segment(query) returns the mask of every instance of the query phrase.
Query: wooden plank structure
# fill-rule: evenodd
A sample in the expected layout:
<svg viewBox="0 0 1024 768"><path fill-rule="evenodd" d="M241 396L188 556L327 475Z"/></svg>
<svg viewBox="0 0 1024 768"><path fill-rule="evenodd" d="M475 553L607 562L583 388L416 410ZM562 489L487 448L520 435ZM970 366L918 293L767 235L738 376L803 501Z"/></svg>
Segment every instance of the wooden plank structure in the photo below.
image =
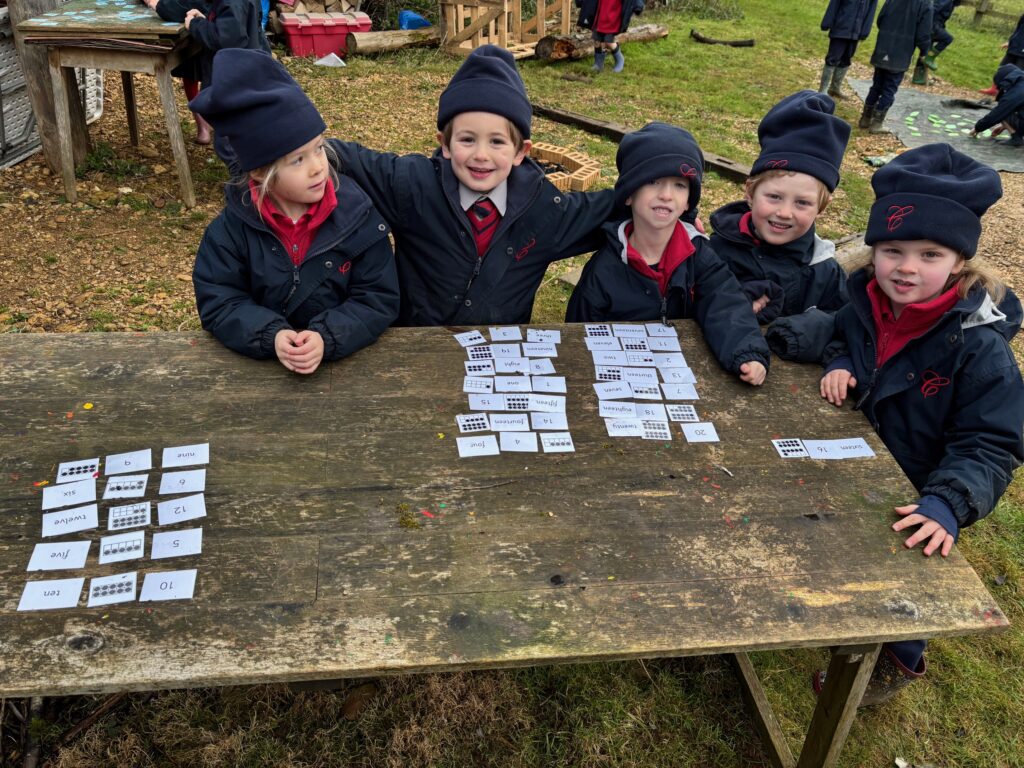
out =
<svg viewBox="0 0 1024 768"><path fill-rule="evenodd" d="M539 0L536 16L523 20L521 0L464 0L460 2L446 2L442 0L439 15L443 45L449 52L466 55L479 46L486 44L493 44L509 49L517 59L531 56L537 41L546 35L549 19L559 16L556 27L567 35L571 28L571 0Z"/></svg>
<svg viewBox="0 0 1024 768"><path fill-rule="evenodd" d="M775 766L834 766L881 642L1001 630L1008 621L957 549L946 560L903 549L903 536L892 531L893 507L917 495L860 413L833 408L819 397L815 369L775 361L765 387L751 389L718 367L692 321L679 323L682 349L697 379L699 415L716 424L721 443L687 444L675 426L671 442L607 438L593 389L593 365L579 325L564 325L555 368L568 379L567 415L576 453L457 458L455 414L468 412L462 385L464 352L445 328L392 328L375 345L304 378L273 362L241 358L203 334L0 335L0 675L0 697L96 693L718 653L735 654L743 688ZM40 481L54 479L57 462L145 448L156 448L210 442L203 554L174 560L97 565L93 554L80 576L199 568L197 591L192 601L17 613L32 546L40 540ZM798 646L834 646L825 689L816 706L802 753L794 759L745 653ZM878 455L872 459L825 461L778 458L769 440L778 437L864 437ZM157 500L158 470L152 471L150 499ZM75 535L97 540L99 530Z"/></svg>
<svg viewBox="0 0 1024 768"><path fill-rule="evenodd" d="M181 187L183 203L190 207L195 206L195 195L170 75L171 71L190 50L191 44L183 24L163 21L156 13L132 0L75 0L57 9L20 22L16 28L26 44L35 44L46 48L51 81L60 160L50 165L60 168L67 199L76 203L75 162L79 155L73 144L73 136L84 130L84 114L75 106L74 67L118 70L121 74L131 144L138 145L139 137L132 73L150 74L156 78L171 148Z"/></svg>

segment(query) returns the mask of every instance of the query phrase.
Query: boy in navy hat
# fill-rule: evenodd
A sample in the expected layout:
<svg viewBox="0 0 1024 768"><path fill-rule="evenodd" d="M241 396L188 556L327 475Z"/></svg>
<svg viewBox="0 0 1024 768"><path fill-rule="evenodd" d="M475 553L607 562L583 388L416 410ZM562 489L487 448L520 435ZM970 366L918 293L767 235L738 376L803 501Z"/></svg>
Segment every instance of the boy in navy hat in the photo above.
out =
<svg viewBox="0 0 1024 768"><path fill-rule="evenodd" d="M286 369L301 374L312 374L324 360L338 360L374 342L397 316L399 296L394 260L385 223L355 182L337 175L337 161L324 142L325 123L313 104L280 63L264 52L227 48L214 56L214 81L190 103L233 148L238 169L245 175L225 187L226 207L208 227L199 246L192 277L201 324L228 348L257 359L277 358Z"/></svg>
<svg viewBox="0 0 1024 768"><path fill-rule="evenodd" d="M771 355L737 280L708 244L708 238L693 226L701 193L704 157L691 133L665 123L650 123L637 131L624 136L615 158L620 175L615 186L616 204L631 208L632 218L607 223L604 229L607 243L588 262L568 304L567 322L642 320L667 322L669 318L696 318L721 366L752 385L763 384Z"/></svg>
<svg viewBox="0 0 1024 768"><path fill-rule="evenodd" d="M930 49L933 12L932 0L886 0L877 18L878 35L870 62L874 68L873 81L868 93L857 127L874 133L882 132L885 117L894 100L903 78L913 59L915 49L919 50L921 61Z"/></svg>
<svg viewBox="0 0 1024 768"><path fill-rule="evenodd" d="M511 53L497 46L485 45L472 51L440 96L437 121L439 149L429 158L418 155L399 156L366 149L354 143L335 143L346 173L355 178L393 228L402 298L399 326L517 324L529 322L536 291L550 262L594 250L600 243L600 227L611 212L613 192L563 193L547 181L541 168L529 158L532 109Z"/></svg>
<svg viewBox="0 0 1024 768"><path fill-rule="evenodd" d="M831 0L821 21L821 30L829 32L829 47L825 57L819 88L819 92L826 92L835 98L843 98L841 87L860 41L866 39L870 33L878 0Z"/></svg>
<svg viewBox="0 0 1024 768"><path fill-rule="evenodd" d="M911 149L878 170L871 181L877 198L870 211L865 241L871 248L850 279L850 303L836 314L836 336L825 352L826 373L821 382L821 395L838 407L849 396L869 420L919 493L917 500L895 508L894 530L916 529L904 542L908 549L922 543L924 555L948 555L961 530L991 512L1024 458L1024 383L1008 341L1019 331L1024 313L1018 298L975 258L984 212L1002 196L999 174L943 143ZM861 705L880 703L925 672L924 641L886 643Z"/></svg>
<svg viewBox="0 0 1024 768"><path fill-rule="evenodd" d="M994 82L997 89L997 106L986 115L978 120L970 133L972 137L989 128L994 128L993 135L1000 133L1006 128L1010 128L1011 136L1009 145L1015 147L1024 146L1024 74L1024 70L1012 64L1005 64L996 71Z"/></svg>
<svg viewBox="0 0 1024 768"><path fill-rule="evenodd" d="M845 274L834 258L834 244L817 236L814 221L825 209L840 178L839 169L850 134L850 126L834 114L834 101L828 96L805 89L782 100L767 113L757 128L761 151L746 182L744 200L728 204L711 214L711 245L736 276L749 298L759 323L769 324L768 338L774 352L787 359L817 361L823 346L831 336L831 314L846 303ZM789 322L776 328L778 318L792 318Z"/></svg>

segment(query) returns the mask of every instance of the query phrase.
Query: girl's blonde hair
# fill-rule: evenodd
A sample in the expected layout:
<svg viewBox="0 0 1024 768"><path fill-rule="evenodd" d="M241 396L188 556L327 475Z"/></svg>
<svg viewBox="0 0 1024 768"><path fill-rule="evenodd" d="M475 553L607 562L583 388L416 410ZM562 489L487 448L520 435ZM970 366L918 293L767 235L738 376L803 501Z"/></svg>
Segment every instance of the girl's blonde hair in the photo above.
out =
<svg viewBox="0 0 1024 768"><path fill-rule="evenodd" d="M285 155L268 165L249 171L239 182L247 186L250 180L256 182L257 188L257 196L253 203L262 221L262 203L273 187L280 165L287 155ZM340 162L337 154L331 145L325 141L323 147L328 160L328 177L336 190L339 181L336 167Z"/></svg>
<svg viewBox="0 0 1024 768"><path fill-rule="evenodd" d="M975 285L980 285L989 295L996 304L1000 303L1006 295L1007 286L990 266L977 256L967 259L960 253L959 258L964 265L958 274L950 274L942 290L944 292L956 285L959 298L966 298ZM874 276L874 246L865 245L862 250L855 253L842 265L850 275L859 269L864 269L869 276Z"/></svg>
<svg viewBox="0 0 1024 768"><path fill-rule="evenodd" d="M753 176L748 177L745 182L745 192L748 199L752 198L757 187L765 180L780 178L786 176L793 176L798 172L781 169L769 169ZM832 194L821 180L813 177L818 184L818 212L821 213L826 209L832 198Z"/></svg>

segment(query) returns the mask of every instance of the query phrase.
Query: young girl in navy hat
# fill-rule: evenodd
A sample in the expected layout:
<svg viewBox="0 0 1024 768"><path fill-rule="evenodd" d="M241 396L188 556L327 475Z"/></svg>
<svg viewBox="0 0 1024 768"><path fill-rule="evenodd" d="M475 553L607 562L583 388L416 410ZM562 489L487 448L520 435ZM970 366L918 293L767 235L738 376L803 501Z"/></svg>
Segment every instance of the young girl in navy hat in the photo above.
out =
<svg viewBox="0 0 1024 768"><path fill-rule="evenodd" d="M877 199L871 209L865 241L872 248L862 267L850 276L850 303L836 314L836 337L826 350L821 395L838 407L849 396L870 421L919 493L919 498L894 509L899 518L892 526L895 531L913 529L904 544L910 549L922 543L924 555L948 555L962 528L987 515L995 506L1024 458L1024 383L1008 341L1019 331L1024 313L1016 296L974 258L981 232L980 216L1002 196L999 174L943 143L911 149L877 171L872 180ZM925 672L925 640L885 644L862 704L880 703Z"/></svg>
<svg viewBox="0 0 1024 768"><path fill-rule="evenodd" d="M326 126L315 107L285 69L268 54L241 49L220 50L214 60L215 80L190 103L230 143L243 176L227 185L225 210L208 226L198 250L193 278L201 324L229 348L254 358L277 358L288 371L312 374L323 360L338 360L374 342L397 316L399 300L397 277L386 224L354 181L337 175L337 161L329 155L323 136Z"/></svg>

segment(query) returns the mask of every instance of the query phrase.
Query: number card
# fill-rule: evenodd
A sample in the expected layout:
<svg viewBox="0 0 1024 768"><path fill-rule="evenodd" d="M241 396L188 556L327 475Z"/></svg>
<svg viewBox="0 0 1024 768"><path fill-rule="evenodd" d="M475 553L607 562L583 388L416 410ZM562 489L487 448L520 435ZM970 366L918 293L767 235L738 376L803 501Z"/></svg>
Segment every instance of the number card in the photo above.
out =
<svg viewBox="0 0 1024 768"><path fill-rule="evenodd" d="M510 326L508 327L490 327L489 332L491 337L491 341L497 342L502 341L518 341L522 340L522 334L519 326Z"/></svg>
<svg viewBox="0 0 1024 768"><path fill-rule="evenodd" d="M642 437L644 433L643 424L640 419L632 418L615 419L606 417L605 422L608 435L612 437Z"/></svg>
<svg viewBox="0 0 1024 768"><path fill-rule="evenodd" d="M654 352L681 352L681 347L678 338L673 336L671 337L666 336L662 337L653 337L646 340L650 350Z"/></svg>
<svg viewBox="0 0 1024 768"><path fill-rule="evenodd" d="M483 361L464 361L466 376L493 376L495 372L493 361L489 360Z"/></svg>
<svg viewBox="0 0 1024 768"><path fill-rule="evenodd" d="M543 357L553 358L558 356L556 343L527 342L522 344L522 350L523 356L530 358Z"/></svg>
<svg viewBox="0 0 1024 768"><path fill-rule="evenodd" d="M566 397L558 395L548 395L532 394L528 396L528 405L527 410L548 413L564 413L566 409Z"/></svg>
<svg viewBox="0 0 1024 768"><path fill-rule="evenodd" d="M600 365L595 367L595 378L600 382L607 382L611 381L615 382L623 380L623 368L615 366L606 366Z"/></svg>
<svg viewBox="0 0 1024 768"><path fill-rule="evenodd" d="M507 343L505 344L491 344L490 347L494 358L513 358L526 357L522 350L521 345L517 343Z"/></svg>
<svg viewBox="0 0 1024 768"><path fill-rule="evenodd" d="M862 438L846 438L833 440L802 440L811 458L834 460L835 459L862 458L875 458L875 453Z"/></svg>
<svg viewBox="0 0 1024 768"><path fill-rule="evenodd" d="M499 394L470 394L468 398L470 410L479 411L502 411L506 410L504 396Z"/></svg>
<svg viewBox="0 0 1024 768"><path fill-rule="evenodd" d="M616 337L646 338L647 334L646 327L642 325L612 324L612 331Z"/></svg>
<svg viewBox="0 0 1024 768"><path fill-rule="evenodd" d="M637 417L637 405L631 402L626 402L615 400L601 400L599 403L599 416L606 418L619 419L617 418L633 419Z"/></svg>
<svg viewBox="0 0 1024 768"><path fill-rule="evenodd" d="M670 420L677 422L698 422L699 420L695 407L691 405L671 404L667 404L666 410Z"/></svg>
<svg viewBox="0 0 1024 768"><path fill-rule="evenodd" d="M151 519L151 505L149 501L126 505L110 507L108 511L108 530L123 530L150 525Z"/></svg>
<svg viewBox="0 0 1024 768"><path fill-rule="evenodd" d="M466 350L470 361L477 361L493 359L495 357L491 345L483 345L470 347Z"/></svg>
<svg viewBox="0 0 1024 768"><path fill-rule="evenodd" d="M167 472L162 475L159 491L160 495L179 493L192 493L205 491L205 483L206 469L176 472Z"/></svg>
<svg viewBox="0 0 1024 768"><path fill-rule="evenodd" d="M42 516L42 534L44 538L82 531L98 527L98 504L91 504L69 509L47 513Z"/></svg>
<svg viewBox="0 0 1024 768"><path fill-rule="evenodd" d="M491 430L496 432L511 431L530 431L529 416L525 413L506 413L504 414L495 414L490 417Z"/></svg>
<svg viewBox="0 0 1024 768"><path fill-rule="evenodd" d="M565 377L559 376L533 376L531 380L532 389L536 392L561 393L566 393L567 390Z"/></svg>
<svg viewBox="0 0 1024 768"><path fill-rule="evenodd" d="M45 510L96 501L96 479L88 479L68 482L43 488L42 503L42 509Z"/></svg>
<svg viewBox="0 0 1024 768"><path fill-rule="evenodd" d="M137 572L126 573L94 578L90 581L88 596L87 607L95 607L112 604L128 602L134 602L136 598Z"/></svg>
<svg viewBox="0 0 1024 768"><path fill-rule="evenodd" d="M499 455L499 450L496 435L484 435L473 437L462 437L456 438L460 458L461 457L468 457L494 455Z"/></svg>
<svg viewBox="0 0 1024 768"><path fill-rule="evenodd" d="M145 542L145 531L135 531L128 533L115 535L101 538L100 543L99 564L105 564L141 558L144 554Z"/></svg>
<svg viewBox="0 0 1024 768"><path fill-rule="evenodd" d="M72 542L44 543L36 544L26 570L31 571L46 571L84 568L91 545L91 541L74 541Z"/></svg>
<svg viewBox="0 0 1024 768"><path fill-rule="evenodd" d="M666 400L699 400L700 398L694 385L687 383L663 383L661 386Z"/></svg>
<svg viewBox="0 0 1024 768"><path fill-rule="evenodd" d="M546 375L555 373L555 368L551 358L531 358L529 361L529 373L536 375Z"/></svg>
<svg viewBox="0 0 1024 768"><path fill-rule="evenodd" d="M540 434L540 440L544 453L575 452L575 448L571 436L569 432L551 432Z"/></svg>
<svg viewBox="0 0 1024 768"><path fill-rule="evenodd" d="M587 349L592 352L601 351L620 351L622 347L618 339L613 337L605 338L597 338L587 337L585 340Z"/></svg>
<svg viewBox="0 0 1024 768"><path fill-rule="evenodd" d="M667 421L667 416L665 406L659 403L638 403L636 406L636 416L644 420L651 421Z"/></svg>
<svg viewBox="0 0 1024 768"><path fill-rule="evenodd" d="M531 426L533 430L568 430L568 425L567 418L565 413L549 413L531 412L530 415Z"/></svg>
<svg viewBox="0 0 1024 768"><path fill-rule="evenodd" d="M607 324L586 324L584 329L586 338L605 338L613 336L611 326Z"/></svg>
<svg viewBox="0 0 1024 768"><path fill-rule="evenodd" d="M530 360L523 357L517 357L513 358L497 358L493 362L495 374L519 374L528 375L530 372Z"/></svg>
<svg viewBox="0 0 1024 768"><path fill-rule="evenodd" d="M687 441L691 443L704 442L719 442L719 438L713 423L709 422L697 422L695 423L685 423L681 425L681 429Z"/></svg>
<svg viewBox="0 0 1024 768"><path fill-rule="evenodd" d="M209 464L209 443L173 447L164 449L162 459L162 469L205 464Z"/></svg>
<svg viewBox="0 0 1024 768"><path fill-rule="evenodd" d="M148 474L140 475L120 475L108 477L103 496L103 500L129 498L138 498L144 496L148 480Z"/></svg>
<svg viewBox="0 0 1024 768"><path fill-rule="evenodd" d="M697 379L690 368L660 368L659 371L665 383L672 384L694 384Z"/></svg>
<svg viewBox="0 0 1024 768"><path fill-rule="evenodd" d="M786 458L805 458L810 455L800 439L788 438L776 439L770 440L781 457Z"/></svg>
<svg viewBox="0 0 1024 768"><path fill-rule="evenodd" d="M466 376L463 383L463 392L468 393L474 392L479 393L490 393L494 391L494 378Z"/></svg>
<svg viewBox="0 0 1024 768"><path fill-rule="evenodd" d="M85 578L73 578L57 580L31 581L26 583L18 605L18 611L29 611L73 608L77 606L84 584Z"/></svg>
<svg viewBox="0 0 1024 768"><path fill-rule="evenodd" d="M463 347L469 347L475 345L486 343L486 338L477 330L475 330L457 334L454 335L455 340Z"/></svg>
<svg viewBox="0 0 1024 768"><path fill-rule="evenodd" d="M684 356L680 353L669 352L671 353L653 353L655 365L659 368L684 368L688 367Z"/></svg>
<svg viewBox="0 0 1024 768"><path fill-rule="evenodd" d="M160 559L201 554L202 548L203 528L198 528L154 533L152 541L151 554L151 559Z"/></svg>
<svg viewBox="0 0 1024 768"><path fill-rule="evenodd" d="M97 478L99 475L99 457L92 459L60 463L55 483L60 484L92 478Z"/></svg>
<svg viewBox="0 0 1024 768"><path fill-rule="evenodd" d="M538 448L537 434L533 432L499 432L500 442L500 450L503 452L537 452Z"/></svg>
<svg viewBox="0 0 1024 768"><path fill-rule="evenodd" d="M456 421L461 433L470 433L484 431L488 431L490 428L488 417L486 413L481 413L477 414L464 414L456 415Z"/></svg>
<svg viewBox="0 0 1024 768"><path fill-rule="evenodd" d="M643 432L642 437L646 440L659 440L668 441L672 440L670 427L668 421L662 421L642 420L642 424Z"/></svg>
<svg viewBox="0 0 1024 768"><path fill-rule="evenodd" d="M621 399L633 397L633 391L629 384L622 382L610 381L612 382L599 382L592 385L600 400L613 399Z"/></svg>
<svg viewBox="0 0 1024 768"><path fill-rule="evenodd" d="M527 341L532 342L556 344L561 343L561 334L559 330L543 330L530 328L527 332Z"/></svg>
<svg viewBox="0 0 1024 768"><path fill-rule="evenodd" d="M105 462L105 475L113 475L131 472L144 472L152 469L152 452L150 448L137 451L107 455Z"/></svg>
<svg viewBox="0 0 1024 768"><path fill-rule="evenodd" d="M662 400L661 391L657 385L635 384L628 384L632 391L632 397L637 399L658 400Z"/></svg>
<svg viewBox="0 0 1024 768"><path fill-rule="evenodd" d="M205 502L203 493L157 503L158 525L169 525L207 516L206 515Z"/></svg>
<svg viewBox="0 0 1024 768"><path fill-rule="evenodd" d="M672 326L659 323L649 323L645 325L648 336L653 337L672 337L677 338L678 336L677 330Z"/></svg>
<svg viewBox="0 0 1024 768"><path fill-rule="evenodd" d="M146 574L139 600L141 602L186 599L193 598L197 569L186 570L163 572L153 572Z"/></svg>
<svg viewBox="0 0 1024 768"><path fill-rule="evenodd" d="M494 390L497 392L531 392L531 378L528 376L510 376L496 375L494 382Z"/></svg>

